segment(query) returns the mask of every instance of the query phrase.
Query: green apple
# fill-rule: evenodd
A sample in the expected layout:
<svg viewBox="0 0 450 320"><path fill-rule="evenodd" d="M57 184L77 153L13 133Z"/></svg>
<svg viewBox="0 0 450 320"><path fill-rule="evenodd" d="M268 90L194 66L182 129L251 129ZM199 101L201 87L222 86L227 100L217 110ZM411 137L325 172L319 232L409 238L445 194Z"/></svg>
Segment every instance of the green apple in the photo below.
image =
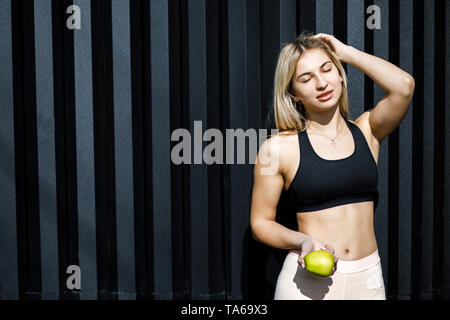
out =
<svg viewBox="0 0 450 320"><path fill-rule="evenodd" d="M323 278L328 277L331 273L333 269L334 265L334 259L333 255L329 252L324 250L317 250L319 251L314 251L308 254L304 257L305 269L316 276Z"/></svg>

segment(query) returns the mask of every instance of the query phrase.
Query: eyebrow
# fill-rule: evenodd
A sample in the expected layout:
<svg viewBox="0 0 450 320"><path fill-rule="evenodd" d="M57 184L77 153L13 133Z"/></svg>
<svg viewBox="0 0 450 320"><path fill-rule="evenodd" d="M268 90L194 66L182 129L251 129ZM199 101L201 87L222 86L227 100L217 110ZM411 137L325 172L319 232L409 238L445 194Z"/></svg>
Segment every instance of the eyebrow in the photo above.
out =
<svg viewBox="0 0 450 320"><path fill-rule="evenodd" d="M310 74L312 72L306 72L301 74L296 78L298 79L303 76L306 75ZM325 62L319 67L321 68L328 63L331 63L331 60L329 60Z"/></svg>

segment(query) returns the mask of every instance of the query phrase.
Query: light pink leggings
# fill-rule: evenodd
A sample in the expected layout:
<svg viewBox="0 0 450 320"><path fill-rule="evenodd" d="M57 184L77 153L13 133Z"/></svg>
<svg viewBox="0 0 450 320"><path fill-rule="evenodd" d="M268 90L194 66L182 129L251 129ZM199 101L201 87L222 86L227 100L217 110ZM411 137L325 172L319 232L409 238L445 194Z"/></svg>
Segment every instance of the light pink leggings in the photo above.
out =
<svg viewBox="0 0 450 320"><path fill-rule="evenodd" d="M297 261L299 256L298 251L290 250L286 257L281 271L278 277L274 298L276 300L386 300L384 283L378 250L368 256L358 260L350 261L346 261L338 260L336 272L331 276L324 279L318 278L305 270Z"/></svg>

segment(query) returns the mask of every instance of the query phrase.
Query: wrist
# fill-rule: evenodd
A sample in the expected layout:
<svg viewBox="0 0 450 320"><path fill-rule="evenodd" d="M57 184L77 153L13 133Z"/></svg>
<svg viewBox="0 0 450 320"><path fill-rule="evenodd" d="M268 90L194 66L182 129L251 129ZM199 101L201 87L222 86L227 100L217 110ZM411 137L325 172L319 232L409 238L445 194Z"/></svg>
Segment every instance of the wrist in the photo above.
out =
<svg viewBox="0 0 450 320"><path fill-rule="evenodd" d="M353 63L353 59L356 54L358 50L354 47L350 45L346 45L346 49L345 49L343 54L340 61L348 64L352 64Z"/></svg>
<svg viewBox="0 0 450 320"><path fill-rule="evenodd" d="M303 247L301 246L306 242L314 243L314 242L311 237L305 235L304 238L303 236L299 242L299 249Z"/></svg>
<svg viewBox="0 0 450 320"><path fill-rule="evenodd" d="M309 236L308 236L300 242L300 248L302 248L302 246L311 247L311 248L313 251L320 250L326 245L322 242L316 239Z"/></svg>

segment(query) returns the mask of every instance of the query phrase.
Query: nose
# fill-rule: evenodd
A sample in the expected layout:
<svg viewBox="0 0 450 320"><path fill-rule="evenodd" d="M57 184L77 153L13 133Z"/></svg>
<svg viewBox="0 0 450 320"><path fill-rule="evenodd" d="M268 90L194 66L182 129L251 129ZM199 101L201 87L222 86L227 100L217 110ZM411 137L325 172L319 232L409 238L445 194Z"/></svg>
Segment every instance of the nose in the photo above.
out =
<svg viewBox="0 0 450 320"><path fill-rule="evenodd" d="M327 86L327 82L320 76L318 76L317 79L316 86L317 90L321 91L325 90L325 89Z"/></svg>

